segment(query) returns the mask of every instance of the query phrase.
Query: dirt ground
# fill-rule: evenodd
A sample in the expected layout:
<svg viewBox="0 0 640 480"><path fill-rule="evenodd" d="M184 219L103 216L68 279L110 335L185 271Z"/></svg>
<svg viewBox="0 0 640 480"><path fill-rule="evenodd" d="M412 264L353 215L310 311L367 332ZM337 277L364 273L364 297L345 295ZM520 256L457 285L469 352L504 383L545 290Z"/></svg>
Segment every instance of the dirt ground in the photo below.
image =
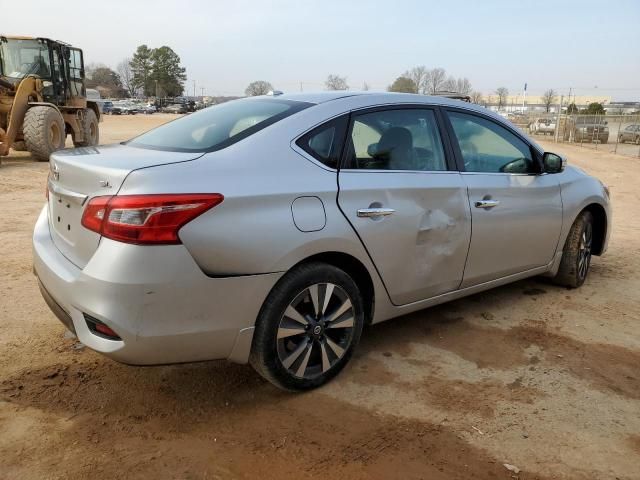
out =
<svg viewBox="0 0 640 480"><path fill-rule="evenodd" d="M41 299L31 268L31 230L43 203L48 164L35 162L26 153L4 158L0 171L0 479L118 479L151 478L174 479L279 478L388 479L640 479L640 219L638 215L640 160L577 147L547 143L547 149L568 155L569 161L600 177L611 187L615 216L609 253L594 260L590 277L580 290L565 290L540 279L523 281L366 329L357 355L339 378L324 388L307 394L284 394L265 382L250 367L218 362L147 368L122 366L78 345L66 332ZM160 115L106 118L101 127L104 144L125 139L173 117ZM504 463L520 468L520 474L505 468Z"/></svg>

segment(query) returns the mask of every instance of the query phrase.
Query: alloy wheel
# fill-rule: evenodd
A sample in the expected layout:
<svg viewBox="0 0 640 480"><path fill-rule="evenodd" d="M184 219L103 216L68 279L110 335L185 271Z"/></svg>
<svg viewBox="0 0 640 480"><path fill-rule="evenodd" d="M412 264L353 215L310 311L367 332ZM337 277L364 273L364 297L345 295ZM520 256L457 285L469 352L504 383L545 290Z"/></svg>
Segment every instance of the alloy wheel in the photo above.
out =
<svg viewBox="0 0 640 480"><path fill-rule="evenodd" d="M587 222L581 236L578 255L578 274L581 279L585 278L587 274L591 260L592 240L592 224Z"/></svg>
<svg viewBox="0 0 640 480"><path fill-rule="evenodd" d="M317 377L327 372L344 356L352 342L355 322L355 310L351 300L347 294L340 286L330 283L319 283L310 286L297 295L286 309L279 323L277 334L277 351L280 362L290 375L299 378L309 379Z"/></svg>

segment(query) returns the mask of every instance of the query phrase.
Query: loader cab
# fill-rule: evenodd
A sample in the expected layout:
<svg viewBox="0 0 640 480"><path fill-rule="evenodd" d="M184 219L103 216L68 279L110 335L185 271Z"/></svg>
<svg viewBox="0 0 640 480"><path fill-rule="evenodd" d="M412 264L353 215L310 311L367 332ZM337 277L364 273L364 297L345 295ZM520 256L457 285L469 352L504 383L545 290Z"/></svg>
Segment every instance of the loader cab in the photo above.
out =
<svg viewBox="0 0 640 480"><path fill-rule="evenodd" d="M86 98L84 61L82 51L64 43L42 38L0 37L0 76L12 83L16 84L26 77L31 76L40 78L43 83L42 97L43 101L57 105L65 105L82 107L82 101Z"/></svg>

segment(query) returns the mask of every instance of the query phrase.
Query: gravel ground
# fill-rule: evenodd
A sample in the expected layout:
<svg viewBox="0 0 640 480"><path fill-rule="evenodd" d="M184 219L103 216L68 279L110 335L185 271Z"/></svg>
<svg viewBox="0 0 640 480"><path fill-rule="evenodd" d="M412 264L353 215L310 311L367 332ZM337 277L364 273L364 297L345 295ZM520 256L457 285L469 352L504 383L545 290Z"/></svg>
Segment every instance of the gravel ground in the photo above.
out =
<svg viewBox="0 0 640 480"><path fill-rule="evenodd" d="M18 152L3 160L0 173L0 479L74 479L165 478L188 479L329 477L336 479L382 478L475 479L639 479L640 472L640 309L639 160L590 149L541 142L610 185L616 215L608 254L594 260L589 280L578 291L559 288L540 278L523 281L366 329L357 355L336 381L319 390L298 396L282 393L260 379L250 367L217 362L161 367L131 367L117 364L75 343L41 300L31 269L30 231L42 206L48 166ZM101 125L103 143L123 140L174 117L159 113L153 116L107 117ZM505 468L504 463L516 466L520 473Z"/></svg>

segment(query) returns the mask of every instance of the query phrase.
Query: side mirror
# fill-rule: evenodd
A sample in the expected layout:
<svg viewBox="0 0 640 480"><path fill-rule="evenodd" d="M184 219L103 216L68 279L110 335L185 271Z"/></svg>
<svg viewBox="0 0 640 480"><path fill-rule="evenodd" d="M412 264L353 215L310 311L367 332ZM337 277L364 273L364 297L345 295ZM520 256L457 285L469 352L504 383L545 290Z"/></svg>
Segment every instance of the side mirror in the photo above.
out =
<svg viewBox="0 0 640 480"><path fill-rule="evenodd" d="M551 152L545 152L543 156L543 162L544 172L552 174L562 172L565 168L567 163L565 158L559 155L555 154Z"/></svg>

